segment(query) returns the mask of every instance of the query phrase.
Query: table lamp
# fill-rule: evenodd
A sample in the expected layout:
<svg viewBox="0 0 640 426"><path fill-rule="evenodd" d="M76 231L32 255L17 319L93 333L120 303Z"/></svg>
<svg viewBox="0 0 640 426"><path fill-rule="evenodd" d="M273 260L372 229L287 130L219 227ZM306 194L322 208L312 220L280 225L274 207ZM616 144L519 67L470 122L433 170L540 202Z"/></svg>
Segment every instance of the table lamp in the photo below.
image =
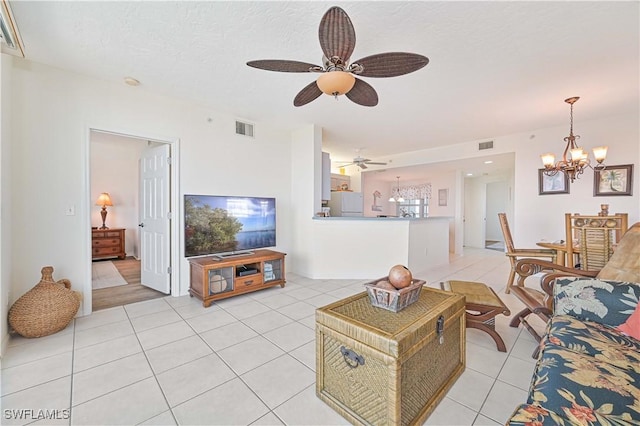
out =
<svg viewBox="0 0 640 426"><path fill-rule="evenodd" d="M101 193L96 202L96 205L102 206L101 212L102 222L102 226L98 229L107 229L109 228L105 226L106 217L107 215L107 211L106 206L113 206L109 193L105 192Z"/></svg>

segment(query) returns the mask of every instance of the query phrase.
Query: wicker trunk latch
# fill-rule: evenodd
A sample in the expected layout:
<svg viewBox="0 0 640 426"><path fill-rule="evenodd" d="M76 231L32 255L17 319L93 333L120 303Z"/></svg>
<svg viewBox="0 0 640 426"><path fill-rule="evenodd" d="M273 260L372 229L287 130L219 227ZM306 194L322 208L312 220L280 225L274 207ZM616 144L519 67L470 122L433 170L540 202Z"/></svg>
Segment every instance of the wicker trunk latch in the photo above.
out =
<svg viewBox="0 0 640 426"><path fill-rule="evenodd" d="M364 365L365 361L363 356L359 355L354 351L346 348L345 346L341 346L340 350L347 365L352 368L356 368L360 365Z"/></svg>

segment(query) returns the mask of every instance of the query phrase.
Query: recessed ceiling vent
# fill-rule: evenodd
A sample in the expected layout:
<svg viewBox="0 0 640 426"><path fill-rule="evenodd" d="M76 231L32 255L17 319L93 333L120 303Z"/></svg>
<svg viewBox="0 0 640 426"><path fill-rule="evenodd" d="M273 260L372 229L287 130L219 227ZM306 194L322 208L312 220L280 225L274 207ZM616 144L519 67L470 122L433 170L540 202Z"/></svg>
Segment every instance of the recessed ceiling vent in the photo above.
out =
<svg viewBox="0 0 640 426"><path fill-rule="evenodd" d="M484 142L480 142L478 146L480 151L481 150L493 149L493 141L488 141Z"/></svg>
<svg viewBox="0 0 640 426"><path fill-rule="evenodd" d="M23 45L12 13L8 3L6 0L1 0L0 5L0 41L2 53L10 54L16 56L24 57Z"/></svg>
<svg viewBox="0 0 640 426"><path fill-rule="evenodd" d="M243 122L236 120L236 134L250 137L254 138L254 125L249 123Z"/></svg>

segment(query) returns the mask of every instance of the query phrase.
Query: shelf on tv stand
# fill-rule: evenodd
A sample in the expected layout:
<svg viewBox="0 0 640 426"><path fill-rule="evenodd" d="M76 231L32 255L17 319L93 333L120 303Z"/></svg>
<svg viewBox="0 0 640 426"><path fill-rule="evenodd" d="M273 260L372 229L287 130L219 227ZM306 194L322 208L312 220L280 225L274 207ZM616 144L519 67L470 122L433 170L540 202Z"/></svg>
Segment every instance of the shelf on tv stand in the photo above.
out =
<svg viewBox="0 0 640 426"><path fill-rule="evenodd" d="M202 300L203 306L208 307L216 300L222 299L259 290L277 285L285 287L285 253L269 250L257 250L252 254L222 259L214 256L189 259L190 267L190 295ZM239 275L239 270L254 269L258 272L248 275Z"/></svg>

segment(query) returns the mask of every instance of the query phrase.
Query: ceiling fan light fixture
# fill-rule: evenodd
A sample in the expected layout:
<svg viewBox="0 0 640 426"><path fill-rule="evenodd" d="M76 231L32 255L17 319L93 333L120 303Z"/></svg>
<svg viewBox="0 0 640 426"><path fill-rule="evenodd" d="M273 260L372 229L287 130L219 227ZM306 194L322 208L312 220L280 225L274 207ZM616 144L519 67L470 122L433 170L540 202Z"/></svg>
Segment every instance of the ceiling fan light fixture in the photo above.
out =
<svg viewBox="0 0 640 426"><path fill-rule="evenodd" d="M319 89L324 93L336 97L348 93L353 87L356 81L355 77L349 72L335 70L323 73L319 76L316 82Z"/></svg>

